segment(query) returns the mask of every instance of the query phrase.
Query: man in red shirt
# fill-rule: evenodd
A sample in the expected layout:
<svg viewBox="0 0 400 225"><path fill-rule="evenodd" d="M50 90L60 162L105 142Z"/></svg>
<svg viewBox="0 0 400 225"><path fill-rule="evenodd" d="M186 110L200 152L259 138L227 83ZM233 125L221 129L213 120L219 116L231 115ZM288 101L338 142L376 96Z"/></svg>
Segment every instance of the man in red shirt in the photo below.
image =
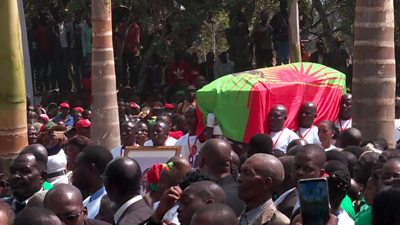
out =
<svg viewBox="0 0 400 225"><path fill-rule="evenodd" d="M188 84L190 76L190 68L189 64L185 61L180 53L175 53L174 59L175 58L174 62L168 66L167 75L167 84L171 87L182 86Z"/></svg>
<svg viewBox="0 0 400 225"><path fill-rule="evenodd" d="M129 69L129 76L130 86L134 87L137 83L138 77L138 66L140 59L140 26L135 20L133 16L129 15L127 21L126 19L126 24L130 24L126 29L120 31L124 37L122 57L122 79L121 81L123 86L126 86L128 84L127 75L128 67Z"/></svg>

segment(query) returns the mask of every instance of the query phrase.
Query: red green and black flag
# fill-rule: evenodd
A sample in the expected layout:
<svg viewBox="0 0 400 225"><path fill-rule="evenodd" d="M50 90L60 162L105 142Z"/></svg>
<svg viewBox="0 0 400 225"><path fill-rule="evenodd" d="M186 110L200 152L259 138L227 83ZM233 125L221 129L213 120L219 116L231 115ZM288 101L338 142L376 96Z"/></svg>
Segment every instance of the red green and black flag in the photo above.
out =
<svg viewBox="0 0 400 225"><path fill-rule="evenodd" d="M323 120L328 120L335 121L339 112L339 105L341 96L346 93L345 74L331 68L318 64L306 63L296 63L280 66L248 71L224 76L216 80L197 91L197 98L198 116L201 122L198 124L197 133L199 134L204 130L206 122L206 115L209 113L214 113L221 128L223 135L232 140L248 143L250 139L254 134L261 133L268 133L268 112L275 105L280 104L285 105L288 111L288 117L284 126L294 130L298 127L296 118L301 104L308 101L314 102L318 107L317 116L314 122L316 124Z"/></svg>

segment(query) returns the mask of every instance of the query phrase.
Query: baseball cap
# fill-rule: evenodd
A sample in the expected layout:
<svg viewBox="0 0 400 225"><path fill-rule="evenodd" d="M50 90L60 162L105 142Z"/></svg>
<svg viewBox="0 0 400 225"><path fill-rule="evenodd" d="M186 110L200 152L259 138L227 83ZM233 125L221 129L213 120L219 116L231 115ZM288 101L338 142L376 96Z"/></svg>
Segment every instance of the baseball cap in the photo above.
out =
<svg viewBox="0 0 400 225"><path fill-rule="evenodd" d="M87 128L91 126L91 122L87 119L82 119L78 121L75 125L76 128Z"/></svg>
<svg viewBox="0 0 400 225"><path fill-rule="evenodd" d="M140 107L137 103L133 102L129 102L131 103L129 104L132 109L140 109Z"/></svg>
<svg viewBox="0 0 400 225"><path fill-rule="evenodd" d="M173 104L166 103L168 104L164 104L164 109L174 109L175 108Z"/></svg>
<svg viewBox="0 0 400 225"><path fill-rule="evenodd" d="M81 107L74 107L73 109L77 112L81 113L85 110Z"/></svg>
<svg viewBox="0 0 400 225"><path fill-rule="evenodd" d="M70 107L68 103L64 102L59 105L61 109L62 108L68 108L69 110Z"/></svg>

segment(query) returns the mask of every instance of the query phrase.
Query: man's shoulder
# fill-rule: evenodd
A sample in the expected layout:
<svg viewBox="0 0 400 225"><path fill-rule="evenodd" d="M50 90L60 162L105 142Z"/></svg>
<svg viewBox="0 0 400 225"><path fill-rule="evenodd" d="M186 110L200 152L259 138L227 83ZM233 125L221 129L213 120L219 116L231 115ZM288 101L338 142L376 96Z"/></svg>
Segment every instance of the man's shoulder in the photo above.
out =
<svg viewBox="0 0 400 225"><path fill-rule="evenodd" d="M84 224L87 225L111 225L108 223L103 221L90 219L85 219Z"/></svg>
<svg viewBox="0 0 400 225"><path fill-rule="evenodd" d="M145 221L149 218L150 218L153 213L153 210L148 206L146 204L143 199L138 201L130 206L129 206L121 217L119 222L117 223L120 225L130 224L134 225L139 224Z"/></svg>
<svg viewBox="0 0 400 225"><path fill-rule="evenodd" d="M175 145L176 146L181 146L185 144L186 142L187 144L187 140L189 137L189 133L186 134L182 136L178 139L176 140Z"/></svg>
<svg viewBox="0 0 400 225"><path fill-rule="evenodd" d="M168 137L165 143L166 146L175 146L175 145L177 141L178 140L172 137L168 136Z"/></svg>
<svg viewBox="0 0 400 225"><path fill-rule="evenodd" d="M272 203L265 209L260 218L258 221L262 223L259 224L266 225L289 225L290 223L290 219L287 217L277 209L274 203Z"/></svg>
<svg viewBox="0 0 400 225"><path fill-rule="evenodd" d="M284 128L283 132L288 136L290 137L297 138L298 138L298 135L293 131L287 128Z"/></svg>
<svg viewBox="0 0 400 225"><path fill-rule="evenodd" d="M282 213L278 210L276 210L274 215L271 220L267 223L265 224L272 225L289 225L290 223L290 219L287 217Z"/></svg>

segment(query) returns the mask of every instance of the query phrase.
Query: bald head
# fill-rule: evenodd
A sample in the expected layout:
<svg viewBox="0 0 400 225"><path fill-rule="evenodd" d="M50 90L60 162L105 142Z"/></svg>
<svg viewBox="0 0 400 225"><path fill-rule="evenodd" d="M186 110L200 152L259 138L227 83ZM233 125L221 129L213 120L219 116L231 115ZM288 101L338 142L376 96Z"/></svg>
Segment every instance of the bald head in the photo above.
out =
<svg viewBox="0 0 400 225"><path fill-rule="evenodd" d="M226 198L225 194L223 190L219 185L212 181L200 181L192 184L187 188L189 188L201 198L206 201L211 199L215 202L223 203L226 202Z"/></svg>
<svg viewBox="0 0 400 225"><path fill-rule="evenodd" d="M55 213L47 209L36 207L27 207L18 213L15 219L14 225L25 225L29 224L40 225L62 225L62 223L59 219Z"/></svg>
<svg viewBox="0 0 400 225"><path fill-rule="evenodd" d="M287 110L285 106L281 105L274 105L276 106L272 107L268 115L268 122L269 130L272 132L278 132L282 130L284 126L284 123L287 118Z"/></svg>
<svg viewBox="0 0 400 225"><path fill-rule="evenodd" d="M283 181L285 176L284 169L284 168L280 160L274 156L268 154L258 153L259 154L254 154L254 155L247 159L245 163L251 163L255 172L265 178L271 177L273 186L275 188L279 187L279 186Z"/></svg>
<svg viewBox="0 0 400 225"><path fill-rule="evenodd" d="M43 145L39 144L32 144L23 148L20 154L28 153L32 153L37 159L41 160L45 160L47 164L48 158L48 154L47 150Z"/></svg>
<svg viewBox="0 0 400 225"><path fill-rule="evenodd" d="M62 205L67 205L72 204L81 205L83 200L82 197L80 190L74 186L69 184L61 184L54 186L54 188L47 192L47 193L44 199L44 204L45 208L47 208L55 212L54 208L59 206Z"/></svg>
<svg viewBox="0 0 400 225"><path fill-rule="evenodd" d="M231 145L227 142L221 139L210 139L203 145L200 151L200 168L204 170L217 178L219 178L223 174L230 173L230 159L232 150Z"/></svg>
<svg viewBox="0 0 400 225"><path fill-rule="evenodd" d="M358 129L354 128L350 128L344 131L343 131L339 137L338 144L339 145L338 147L344 148L348 146L360 146L362 139L362 135L360 131Z"/></svg>
<svg viewBox="0 0 400 225"><path fill-rule="evenodd" d="M222 203L214 203L206 206L197 210L193 216L191 221L191 225L205 225L203 224L212 225L237 225L240 223L239 222L234 211L227 205Z"/></svg>
<svg viewBox="0 0 400 225"><path fill-rule="evenodd" d="M104 173L105 175L105 187L110 198L110 199L118 204L118 200L121 195L127 197L131 196L135 196L140 193L140 185L142 177L141 169L137 161L131 158L127 157L121 157L123 158L118 158L110 162L107 166Z"/></svg>
<svg viewBox="0 0 400 225"><path fill-rule="evenodd" d="M312 125L316 116L317 112L317 106L312 102L306 102L301 105L298 117L299 126L303 128L310 128Z"/></svg>

